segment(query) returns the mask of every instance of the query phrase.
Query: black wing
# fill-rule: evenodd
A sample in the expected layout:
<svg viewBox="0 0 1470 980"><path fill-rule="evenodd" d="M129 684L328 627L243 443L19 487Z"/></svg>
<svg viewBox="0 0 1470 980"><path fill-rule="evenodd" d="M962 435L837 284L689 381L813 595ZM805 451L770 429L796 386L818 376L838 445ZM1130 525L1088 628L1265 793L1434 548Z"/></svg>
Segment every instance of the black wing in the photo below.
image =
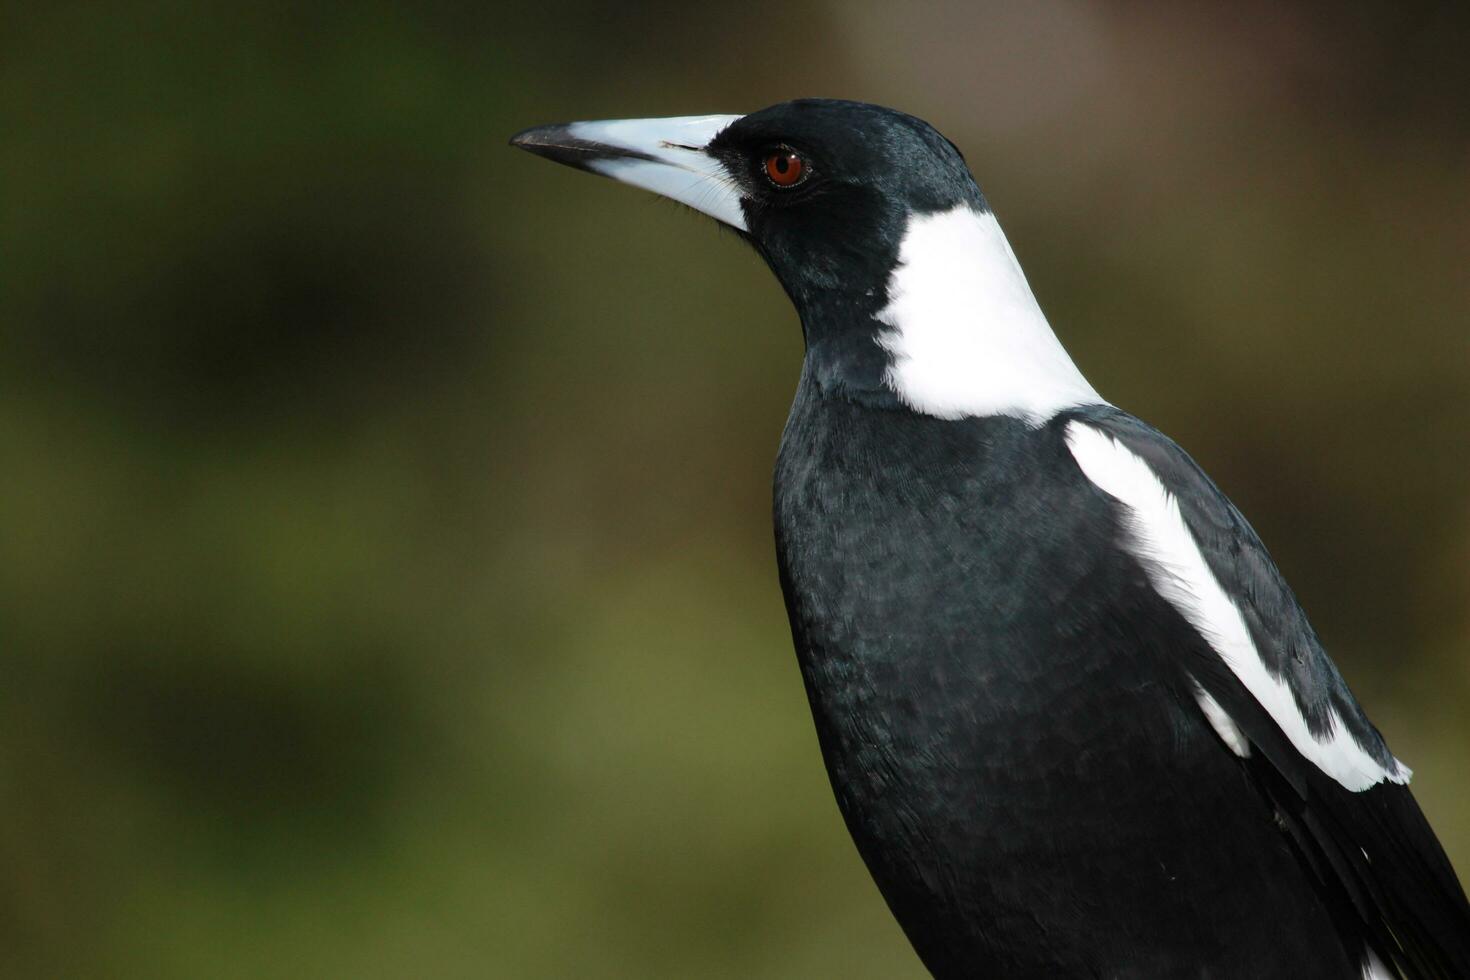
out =
<svg viewBox="0 0 1470 980"><path fill-rule="evenodd" d="M1330 740L1339 724L1388 777L1365 788L1345 785L1303 754L1222 657L1201 657L1187 668L1257 750L1242 760L1259 788L1272 799L1282 823L1320 879L1326 897L1345 918L1358 920L1366 943L1405 978L1470 978L1470 904L1443 850L1406 785L1409 771L1401 768L1328 657L1287 584L1247 521L1185 452L1151 426L1113 408L1096 408L1070 414L1067 424L1092 426L1141 459L1178 503L1180 515L1219 585L1240 611L1254 645L1270 676L1286 683L1312 736Z"/></svg>

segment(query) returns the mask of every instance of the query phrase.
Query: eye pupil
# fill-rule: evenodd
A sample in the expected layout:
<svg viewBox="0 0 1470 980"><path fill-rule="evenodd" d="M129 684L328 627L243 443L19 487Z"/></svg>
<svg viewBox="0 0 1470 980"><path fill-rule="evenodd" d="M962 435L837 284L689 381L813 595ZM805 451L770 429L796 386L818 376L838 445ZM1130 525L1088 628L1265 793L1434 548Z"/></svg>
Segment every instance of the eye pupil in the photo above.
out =
<svg viewBox="0 0 1470 980"><path fill-rule="evenodd" d="M802 180L805 170L805 162L799 154L788 149L782 149L768 153L765 159L764 168L767 176L773 184L779 187L793 187Z"/></svg>

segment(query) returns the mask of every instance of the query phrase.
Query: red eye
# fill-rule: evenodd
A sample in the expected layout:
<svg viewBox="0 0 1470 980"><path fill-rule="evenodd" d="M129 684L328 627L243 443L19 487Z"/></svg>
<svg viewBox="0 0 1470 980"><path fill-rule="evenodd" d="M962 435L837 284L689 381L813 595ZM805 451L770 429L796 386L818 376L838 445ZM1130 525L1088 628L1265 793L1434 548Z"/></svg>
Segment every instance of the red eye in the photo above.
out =
<svg viewBox="0 0 1470 980"><path fill-rule="evenodd" d="M788 149L779 149L768 154L765 159L764 170L770 181L777 186L783 188L795 186L805 177L806 165L802 157L795 152Z"/></svg>

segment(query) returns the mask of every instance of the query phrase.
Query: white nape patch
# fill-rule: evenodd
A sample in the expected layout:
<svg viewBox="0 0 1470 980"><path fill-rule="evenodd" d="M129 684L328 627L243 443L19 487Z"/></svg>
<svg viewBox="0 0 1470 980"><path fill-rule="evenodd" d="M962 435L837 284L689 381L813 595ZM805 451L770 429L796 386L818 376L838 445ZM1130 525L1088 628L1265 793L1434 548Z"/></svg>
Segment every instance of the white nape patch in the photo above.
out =
<svg viewBox="0 0 1470 980"><path fill-rule="evenodd" d="M1303 756L1350 791L1362 791L1384 780L1406 784L1412 773L1395 759L1394 771L1386 771L1358 744L1332 708L1325 740L1315 737L1297 706L1289 685L1271 675L1255 647L1238 607L1220 586L1182 518L1178 503L1142 459L1104 432L1076 420L1067 424L1066 437L1070 449L1087 479L1124 504L1131 519L1124 523L1129 545L1145 569L1152 585L1210 644Z"/></svg>
<svg viewBox="0 0 1470 980"><path fill-rule="evenodd" d="M1208 721L1225 744L1240 758L1250 757L1251 745L1244 734L1214 698L1195 681L1194 686L1196 699Z"/></svg>
<svg viewBox="0 0 1470 980"><path fill-rule="evenodd" d="M1387 967L1373 950L1369 949L1364 956L1361 967L1362 975L1362 980L1396 980L1396 974Z"/></svg>
<svg viewBox="0 0 1470 980"><path fill-rule="evenodd" d="M887 284L888 304L876 318L893 329L880 335L880 344L895 356L885 380L903 402L918 412L947 419L999 415L1017 417L1036 427L1064 409L1104 401L1080 373L1050 328L994 215L963 205L947 212L911 217L900 246L899 261Z"/></svg>
<svg viewBox="0 0 1470 980"><path fill-rule="evenodd" d="M702 150L719 132L741 117L736 115L699 116L581 122L567 126L570 136L644 154L657 159L613 158L590 161L587 166L602 174L673 199L743 231L747 229L735 181L719 162Z"/></svg>

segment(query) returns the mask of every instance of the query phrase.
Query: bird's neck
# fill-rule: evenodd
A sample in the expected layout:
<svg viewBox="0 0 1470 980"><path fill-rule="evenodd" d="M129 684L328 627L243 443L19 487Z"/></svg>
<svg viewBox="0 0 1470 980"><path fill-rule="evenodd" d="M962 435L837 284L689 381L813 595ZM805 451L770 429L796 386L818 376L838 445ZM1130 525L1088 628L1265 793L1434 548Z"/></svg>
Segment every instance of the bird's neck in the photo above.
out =
<svg viewBox="0 0 1470 980"><path fill-rule="evenodd" d="M846 295L827 295L804 311L808 371L819 388L880 407L900 407L943 419L1008 415L1038 426L1064 409L1103 401L1075 366L1049 326L993 213L964 205L953 210L909 217L883 289L858 289Z"/></svg>

